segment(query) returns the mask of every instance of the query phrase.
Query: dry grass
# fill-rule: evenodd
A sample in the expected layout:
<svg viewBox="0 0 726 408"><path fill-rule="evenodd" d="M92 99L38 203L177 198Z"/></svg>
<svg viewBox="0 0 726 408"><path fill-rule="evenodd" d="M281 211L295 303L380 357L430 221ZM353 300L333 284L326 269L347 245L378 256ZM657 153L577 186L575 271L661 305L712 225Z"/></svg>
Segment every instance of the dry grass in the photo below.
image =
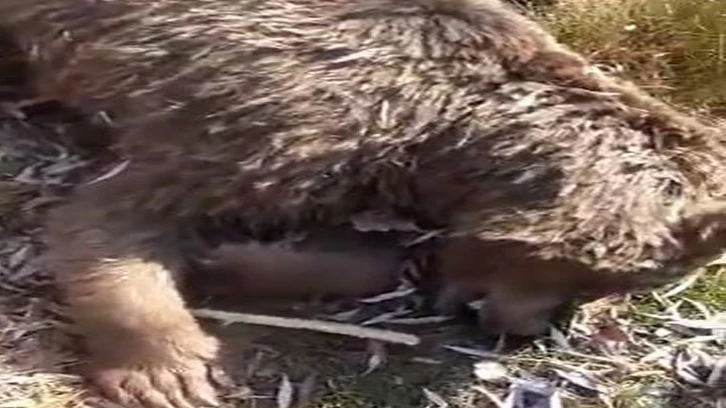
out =
<svg viewBox="0 0 726 408"><path fill-rule="evenodd" d="M348 305L338 316L357 323L374 318L377 326L415 333L425 338L421 347L384 346L358 339L270 328L211 325L227 344L224 361L235 381L225 392L231 405L250 407L287 407L289 401L312 408L461 407L554 408L558 406L584 408L726 407L726 331L715 326L726 321L726 268L717 265L704 269L698 278L631 299L608 299L580 309L565 328L516 350L500 350L495 340L480 341L469 328L454 324L404 324L396 318L417 316L415 297L395 298L377 303ZM64 132L73 132L60 117L27 117L11 103L0 107L0 408L100 408L107 405L85 390L67 368L76 362L72 340L64 334L62 321L51 295L49 281L38 260L44 249L38 239L42 213L84 174L99 171L76 150L62 143ZM726 116L726 0L560 0L558 4L537 14L562 39L597 62L684 106Z"/></svg>
<svg viewBox="0 0 726 408"><path fill-rule="evenodd" d="M726 114L726 3L722 0L559 0L555 6L540 13L540 18L558 38L588 56L591 60L634 80L653 93L681 104L700 109L708 109L715 113Z"/></svg>

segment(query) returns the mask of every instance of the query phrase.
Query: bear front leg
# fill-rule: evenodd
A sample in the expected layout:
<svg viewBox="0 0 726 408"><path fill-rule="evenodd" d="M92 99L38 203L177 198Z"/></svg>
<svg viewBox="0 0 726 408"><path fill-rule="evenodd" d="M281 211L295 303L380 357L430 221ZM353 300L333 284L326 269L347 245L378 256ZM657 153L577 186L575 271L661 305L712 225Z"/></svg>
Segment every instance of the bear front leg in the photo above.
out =
<svg viewBox="0 0 726 408"><path fill-rule="evenodd" d="M216 357L218 346L217 340L205 334L188 310L178 290L180 263L171 227L150 217L143 219L131 211L114 210L110 200L89 199L87 194L52 212L48 225L50 266L63 293L69 314L88 354L83 374L109 399L127 406L142 406L152 408L187 408L217 405L216 392L209 378L210 365Z"/></svg>

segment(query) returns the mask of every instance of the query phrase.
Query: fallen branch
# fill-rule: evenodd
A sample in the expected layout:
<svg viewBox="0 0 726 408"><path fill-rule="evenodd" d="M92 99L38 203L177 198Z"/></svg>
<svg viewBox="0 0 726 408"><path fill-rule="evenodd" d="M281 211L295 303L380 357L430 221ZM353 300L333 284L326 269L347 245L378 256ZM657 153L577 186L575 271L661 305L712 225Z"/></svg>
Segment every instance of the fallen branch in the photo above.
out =
<svg viewBox="0 0 726 408"><path fill-rule="evenodd" d="M196 309L191 312L197 317L221 321L223 324L242 323L276 327L308 330L370 339L413 346L419 344L421 340L418 336L387 330L362 327L354 325L326 321L253 314L204 309Z"/></svg>

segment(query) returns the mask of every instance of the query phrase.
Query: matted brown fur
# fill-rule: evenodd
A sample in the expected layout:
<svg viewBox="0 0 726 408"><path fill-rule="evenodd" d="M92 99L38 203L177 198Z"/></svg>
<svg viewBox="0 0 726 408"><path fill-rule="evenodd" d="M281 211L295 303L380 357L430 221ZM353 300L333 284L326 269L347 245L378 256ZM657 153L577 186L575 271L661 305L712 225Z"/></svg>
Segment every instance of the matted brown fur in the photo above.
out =
<svg viewBox="0 0 726 408"><path fill-rule="evenodd" d="M682 276L693 266L718 253L724 243L724 158L723 132L680 114L625 84L601 76L530 21L494 0L10 0L0 0L0 25L12 33L31 61L37 92L90 112L104 111L119 128L118 150L132 161L127 169L113 178L78 189L68 204L54 211L48 223L51 264L90 354L89 377L116 400L162 407L189 407L195 401L213 399L214 392L206 377L206 366L214 359L217 346L195 323L176 287L182 265L177 243L179 226L204 217L234 216L254 229L336 224L365 209L394 210L460 237L442 250L443 274L468 290L488 292L495 301L493 320L506 331L530 332L526 317L546 315L552 304L569 298L658 285ZM509 302L526 297L530 306L512 311ZM527 284L534 276L548 284Z"/></svg>

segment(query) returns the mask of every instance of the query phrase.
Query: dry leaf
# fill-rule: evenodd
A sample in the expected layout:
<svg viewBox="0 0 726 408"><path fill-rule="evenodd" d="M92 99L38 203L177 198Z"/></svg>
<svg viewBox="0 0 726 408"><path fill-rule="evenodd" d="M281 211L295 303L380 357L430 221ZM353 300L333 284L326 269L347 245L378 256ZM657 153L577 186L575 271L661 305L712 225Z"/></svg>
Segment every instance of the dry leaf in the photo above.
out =
<svg viewBox="0 0 726 408"><path fill-rule="evenodd" d="M553 369L554 372L560 377L576 385L585 389L599 393L607 393L607 389L601 385L599 380L598 380L592 375L583 371L569 370L571 371L565 371L561 369Z"/></svg>
<svg viewBox="0 0 726 408"><path fill-rule="evenodd" d="M286 374L283 374L279 387L277 395L277 404L278 408L288 408L291 406L294 392L292 384Z"/></svg>
<svg viewBox="0 0 726 408"><path fill-rule="evenodd" d="M424 394L430 403L434 404L437 408L448 408L449 404L438 394L424 387L422 390Z"/></svg>
<svg viewBox="0 0 726 408"><path fill-rule="evenodd" d="M495 361L481 361L474 364L474 374L478 379L489 382L501 382L509 379L509 375L508 370L501 364Z"/></svg>
<svg viewBox="0 0 726 408"><path fill-rule="evenodd" d="M442 347L461 354L482 358L495 358L499 357L499 354L490 351L473 348L467 347L455 346L449 345L445 345Z"/></svg>
<svg viewBox="0 0 726 408"><path fill-rule="evenodd" d="M378 303L407 296L415 292L417 288L409 287L402 287L404 288L399 288L394 291L384 293L374 296L357 300L360 302L369 304L372 303Z"/></svg>
<svg viewBox="0 0 726 408"><path fill-rule="evenodd" d="M366 370L362 375L364 376L369 374L375 370L383 365L387 360L387 354L385 346L382 342L371 340L368 343L368 349L371 354L368 360L368 366Z"/></svg>
<svg viewBox="0 0 726 408"><path fill-rule="evenodd" d="M572 350L572 348L564 333L563 333L558 329L550 325L550 338L555 341L556 344L563 349L568 350Z"/></svg>
<svg viewBox="0 0 726 408"><path fill-rule="evenodd" d="M503 403L505 408L562 408L561 395L557 389L550 384L540 379L517 379L510 387L509 392Z"/></svg>

